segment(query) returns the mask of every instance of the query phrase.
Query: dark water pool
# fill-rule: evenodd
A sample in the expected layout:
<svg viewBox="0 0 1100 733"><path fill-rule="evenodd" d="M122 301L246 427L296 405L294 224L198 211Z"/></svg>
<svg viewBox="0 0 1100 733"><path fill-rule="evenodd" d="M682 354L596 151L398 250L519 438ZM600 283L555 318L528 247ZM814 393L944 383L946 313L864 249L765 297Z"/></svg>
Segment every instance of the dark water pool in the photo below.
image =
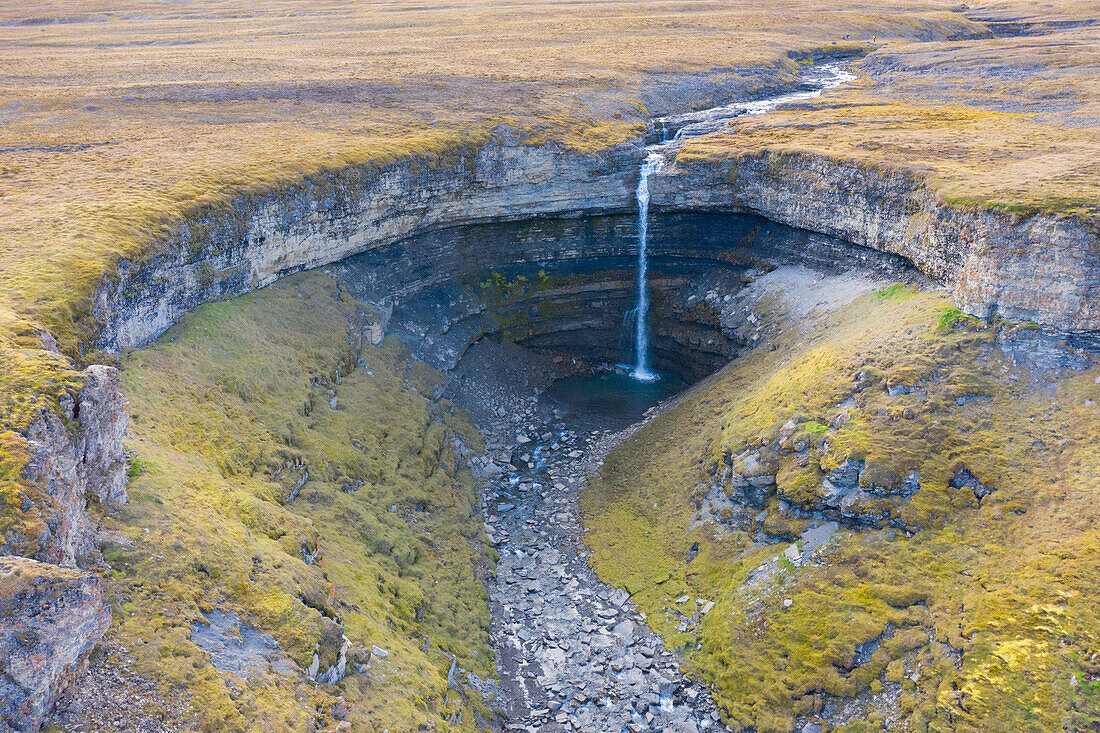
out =
<svg viewBox="0 0 1100 733"><path fill-rule="evenodd" d="M674 375L662 373L657 381L641 382L624 373L614 372L602 372L595 374L569 377L555 382L545 394L568 410L567 421L579 421L582 425L614 430L623 428L637 421L647 409L685 389L685 383Z"/></svg>

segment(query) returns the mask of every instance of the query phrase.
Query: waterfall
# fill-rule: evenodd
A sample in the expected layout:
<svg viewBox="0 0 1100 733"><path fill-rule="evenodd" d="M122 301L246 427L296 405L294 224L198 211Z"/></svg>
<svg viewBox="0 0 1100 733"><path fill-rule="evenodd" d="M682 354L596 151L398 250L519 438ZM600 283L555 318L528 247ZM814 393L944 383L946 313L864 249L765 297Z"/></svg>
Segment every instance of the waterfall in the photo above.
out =
<svg viewBox="0 0 1100 733"><path fill-rule="evenodd" d="M736 102L703 110L660 118L656 122L660 124L661 141L648 147L648 155L642 165L637 189L639 253L638 274L638 295L635 334L636 362L630 374L636 380L648 382L656 381L660 377L649 369L649 340L647 274L647 238L649 195L648 178L663 166L665 151L677 149L683 141L722 130L738 117L764 114L783 104L815 98L824 92L856 77L841 63L829 63L811 70L803 79L813 88L768 97L748 102ZM671 139L669 135L670 121L672 125Z"/></svg>
<svg viewBox="0 0 1100 733"><path fill-rule="evenodd" d="M659 151L651 151L642 165L636 195L638 206L638 245L639 249L638 278L638 298L636 312L636 364L630 375L635 379L647 382L656 381L660 376L650 371L648 363L649 340L648 323L648 310L649 306L647 274L648 264L647 243L649 195L648 179L651 174L659 169L664 159Z"/></svg>

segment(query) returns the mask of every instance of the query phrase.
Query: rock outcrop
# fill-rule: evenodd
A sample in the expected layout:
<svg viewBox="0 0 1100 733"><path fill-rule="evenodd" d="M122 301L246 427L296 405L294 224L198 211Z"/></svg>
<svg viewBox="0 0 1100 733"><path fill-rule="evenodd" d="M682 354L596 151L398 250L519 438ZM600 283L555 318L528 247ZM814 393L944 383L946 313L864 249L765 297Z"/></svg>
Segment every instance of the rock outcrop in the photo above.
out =
<svg viewBox="0 0 1100 733"><path fill-rule="evenodd" d="M579 218L552 218L445 228L342 260L324 269L364 302L395 302L388 329L402 338L419 358L442 370L453 369L472 342L489 333L534 349L600 362L633 362L633 311L637 298L636 215ZM657 368L693 382L725 364L747 346L747 339L734 332L736 325L722 323L720 293L735 293L753 274L785 263L804 262L829 270L859 268L900 278L916 274L903 260L752 216L723 214L664 214L651 217L649 236L649 282L652 360Z"/></svg>
<svg viewBox="0 0 1100 733"><path fill-rule="evenodd" d="M60 394L55 407L44 409L16 439L23 441L28 460L21 477L23 526L33 530L7 532L0 540L0 650L0 730L37 731L44 716L80 670L94 646L109 627L111 616L99 576L79 568L102 563L96 548L97 514L127 501L123 438L128 420L117 369L93 364L79 374L80 389ZM99 506L96 511L89 511L89 502ZM13 552L28 554L34 558L15 556Z"/></svg>
<svg viewBox="0 0 1100 733"><path fill-rule="evenodd" d="M321 266L358 253L379 251L417 235L461 224L633 212L635 188L644 151L641 138L597 154L582 154L557 144L530 145L502 126L486 144L458 149L441 161L410 159L379 168L354 168L310 177L299 184L260 196L242 196L225 208L198 213L141 259L121 263L116 274L98 289L93 311L102 324L99 346L112 351L148 342L199 303L243 293L294 271ZM812 154L762 153L729 160L701 161L669 166L651 181L653 211L751 212L780 223L905 257L927 274L950 285L961 308L980 316L997 313L1066 330L1100 330L1100 235L1086 222L1070 217L1041 214L1021 216L994 210L959 210L943 204L922 181L906 173Z"/></svg>
<svg viewBox="0 0 1100 733"><path fill-rule="evenodd" d="M28 426L25 434L32 457L25 471L25 479L42 489L43 500L25 510L36 512L45 527L32 554L36 559L72 568L95 553L95 521L86 509L89 498L105 509L110 505L119 506L127 501L123 438L128 421L117 368L92 364L81 374L83 386L75 396L63 395L56 411L46 410Z"/></svg>
<svg viewBox="0 0 1100 733"><path fill-rule="evenodd" d="M87 572L15 556L0 556L0 731L38 731L46 714L58 696L80 671L94 645L110 625L111 616L99 578Z"/></svg>
<svg viewBox="0 0 1100 733"><path fill-rule="evenodd" d="M99 288L93 311L102 324L99 344L110 351L149 342L197 304L246 292L292 272L328 264L357 253L380 248L417 234L463 223L517 220L555 214L604 213L631 209L641 142L616 146L599 155L570 152L559 144L533 145L525 143L509 128L499 127L487 144L456 149L443 160L409 159L380 168L367 166L314 176L299 184L261 197L241 197L225 209L205 211L181 226L171 238L158 244L145 260L121 263L116 277Z"/></svg>

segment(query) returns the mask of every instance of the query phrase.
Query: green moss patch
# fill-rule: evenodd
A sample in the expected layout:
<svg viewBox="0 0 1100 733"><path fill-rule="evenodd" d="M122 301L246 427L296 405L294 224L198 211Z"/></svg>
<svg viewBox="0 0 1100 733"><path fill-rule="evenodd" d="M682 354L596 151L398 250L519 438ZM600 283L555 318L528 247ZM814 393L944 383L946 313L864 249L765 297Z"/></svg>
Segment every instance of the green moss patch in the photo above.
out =
<svg viewBox="0 0 1100 733"><path fill-rule="evenodd" d="M388 340L380 347L362 346L357 334L375 316L324 276L298 277L238 300L204 306L165 335L157 345L123 358L124 389L131 403L133 464L129 503L112 521L133 543L105 548L114 571L108 587L119 624L115 632L148 677L192 697L197 727L212 730L313 730L334 724L333 706L340 701L356 730L474 730L475 712L486 713L478 697L449 689L446 680L452 654L462 668L484 677L494 676L486 592L481 579L489 568L475 484L468 472L458 468L457 444L479 450L480 438L468 420L448 403L428 399L440 375L411 358L400 342ZM322 671L336 661L344 634L352 642L347 677L336 685L315 687L303 676L291 678L270 673L227 682L190 638L190 625L212 608L228 609L277 640L283 652L304 669L317 651ZM361 675L356 668L373 644L390 652Z"/></svg>

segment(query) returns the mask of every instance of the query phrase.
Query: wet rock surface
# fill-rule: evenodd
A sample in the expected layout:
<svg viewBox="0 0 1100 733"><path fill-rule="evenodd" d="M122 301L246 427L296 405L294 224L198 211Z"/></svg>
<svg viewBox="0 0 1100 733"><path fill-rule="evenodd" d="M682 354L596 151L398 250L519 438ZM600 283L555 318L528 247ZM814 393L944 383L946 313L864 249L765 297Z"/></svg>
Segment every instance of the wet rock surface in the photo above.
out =
<svg viewBox="0 0 1100 733"><path fill-rule="evenodd" d="M505 729L535 731L678 731L725 730L706 690L682 674L677 659L646 624L625 591L600 582L588 564L588 551L582 543L577 498L588 474L599 466L604 455L637 427L617 433L592 428L542 404L528 408L494 424L488 432L487 455L480 467L487 478L484 500L487 534L500 555L495 582L491 585L492 635L500 671Z"/></svg>

